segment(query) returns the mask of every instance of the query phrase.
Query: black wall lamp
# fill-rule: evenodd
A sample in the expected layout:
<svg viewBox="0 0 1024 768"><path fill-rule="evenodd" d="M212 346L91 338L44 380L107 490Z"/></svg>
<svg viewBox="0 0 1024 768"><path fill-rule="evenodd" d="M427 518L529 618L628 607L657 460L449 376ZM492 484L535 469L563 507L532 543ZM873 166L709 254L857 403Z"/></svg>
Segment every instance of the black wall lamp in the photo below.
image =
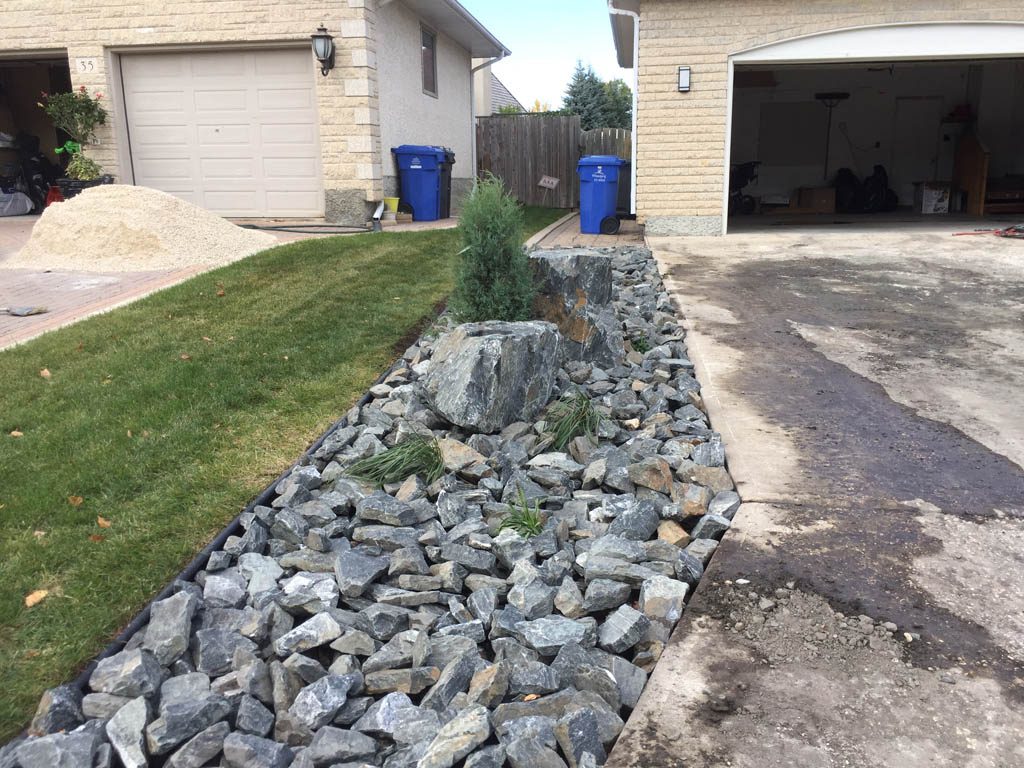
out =
<svg viewBox="0 0 1024 768"><path fill-rule="evenodd" d="M688 66L678 66L678 91L684 93L690 92L691 87L691 68Z"/></svg>
<svg viewBox="0 0 1024 768"><path fill-rule="evenodd" d="M329 72L334 66L334 59L335 49L333 38L328 32L326 27L321 26L311 37L313 53L321 67L321 72L323 76L327 76Z"/></svg>

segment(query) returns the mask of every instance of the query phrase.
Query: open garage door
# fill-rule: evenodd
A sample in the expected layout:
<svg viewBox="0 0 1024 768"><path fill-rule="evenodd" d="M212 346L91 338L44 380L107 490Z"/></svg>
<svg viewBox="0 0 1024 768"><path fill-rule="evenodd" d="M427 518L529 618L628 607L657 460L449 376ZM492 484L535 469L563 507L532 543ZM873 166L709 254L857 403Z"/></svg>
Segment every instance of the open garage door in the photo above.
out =
<svg viewBox="0 0 1024 768"><path fill-rule="evenodd" d="M1018 221L1024 218L1024 61L1024 32L1008 36L1005 29L1019 25L919 25L910 27L852 30L793 41L734 57L731 119L729 196L730 229L766 222L835 223L837 215L858 222L871 215L893 223L920 220L928 216L981 216ZM999 26L1002 37L997 53L987 50L986 26ZM937 28L965 26L976 34L951 40ZM1010 54L1020 45L1018 57Z"/></svg>
<svg viewBox="0 0 1024 768"><path fill-rule="evenodd" d="M183 52L121 55L121 68L134 183L166 191L222 215L241 217L312 217L324 214L317 126L317 109L312 59L306 49Z"/></svg>

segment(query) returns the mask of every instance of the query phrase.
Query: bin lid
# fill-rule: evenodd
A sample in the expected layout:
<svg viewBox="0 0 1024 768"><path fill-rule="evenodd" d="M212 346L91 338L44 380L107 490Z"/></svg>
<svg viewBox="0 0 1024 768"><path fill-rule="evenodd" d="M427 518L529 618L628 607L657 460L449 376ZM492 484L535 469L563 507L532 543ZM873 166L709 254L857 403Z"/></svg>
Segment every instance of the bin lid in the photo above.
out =
<svg viewBox="0 0 1024 768"><path fill-rule="evenodd" d="M444 161L446 149L442 147L427 145L420 145L404 144L397 147L393 147L391 151L395 154L407 155L434 155L440 161Z"/></svg>
<svg viewBox="0 0 1024 768"><path fill-rule="evenodd" d="M610 155L590 155L581 157L578 163L578 167L589 166L620 166L624 165L626 161L616 156Z"/></svg>

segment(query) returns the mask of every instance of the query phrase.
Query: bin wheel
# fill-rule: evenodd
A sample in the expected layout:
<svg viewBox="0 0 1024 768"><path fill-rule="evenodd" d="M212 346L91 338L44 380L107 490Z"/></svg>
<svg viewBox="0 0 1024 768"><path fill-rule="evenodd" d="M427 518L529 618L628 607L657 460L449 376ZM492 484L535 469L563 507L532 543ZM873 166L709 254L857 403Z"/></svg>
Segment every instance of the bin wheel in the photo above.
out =
<svg viewBox="0 0 1024 768"><path fill-rule="evenodd" d="M620 219L616 216L608 216L601 220L599 227L601 234L610 235L614 235L619 231L620 225Z"/></svg>

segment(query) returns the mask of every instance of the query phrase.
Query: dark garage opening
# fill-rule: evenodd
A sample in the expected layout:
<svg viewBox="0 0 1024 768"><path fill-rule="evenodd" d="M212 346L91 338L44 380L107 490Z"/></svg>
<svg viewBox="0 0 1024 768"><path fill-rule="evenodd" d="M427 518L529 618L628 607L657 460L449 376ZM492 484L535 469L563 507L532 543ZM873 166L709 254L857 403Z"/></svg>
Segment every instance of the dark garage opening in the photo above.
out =
<svg viewBox="0 0 1024 768"><path fill-rule="evenodd" d="M39 104L43 92L50 93L65 92L71 89L68 59L51 57L0 59L0 196L0 215L23 211L24 196L32 202L32 213L38 213L42 208L49 185L60 175L61 160L54 150L69 138L56 129Z"/></svg>
<svg viewBox="0 0 1024 768"><path fill-rule="evenodd" d="M1023 221L1024 213L1024 59L975 60L796 65L736 66L734 85L730 186L730 231L773 224L937 221L936 217Z"/></svg>

